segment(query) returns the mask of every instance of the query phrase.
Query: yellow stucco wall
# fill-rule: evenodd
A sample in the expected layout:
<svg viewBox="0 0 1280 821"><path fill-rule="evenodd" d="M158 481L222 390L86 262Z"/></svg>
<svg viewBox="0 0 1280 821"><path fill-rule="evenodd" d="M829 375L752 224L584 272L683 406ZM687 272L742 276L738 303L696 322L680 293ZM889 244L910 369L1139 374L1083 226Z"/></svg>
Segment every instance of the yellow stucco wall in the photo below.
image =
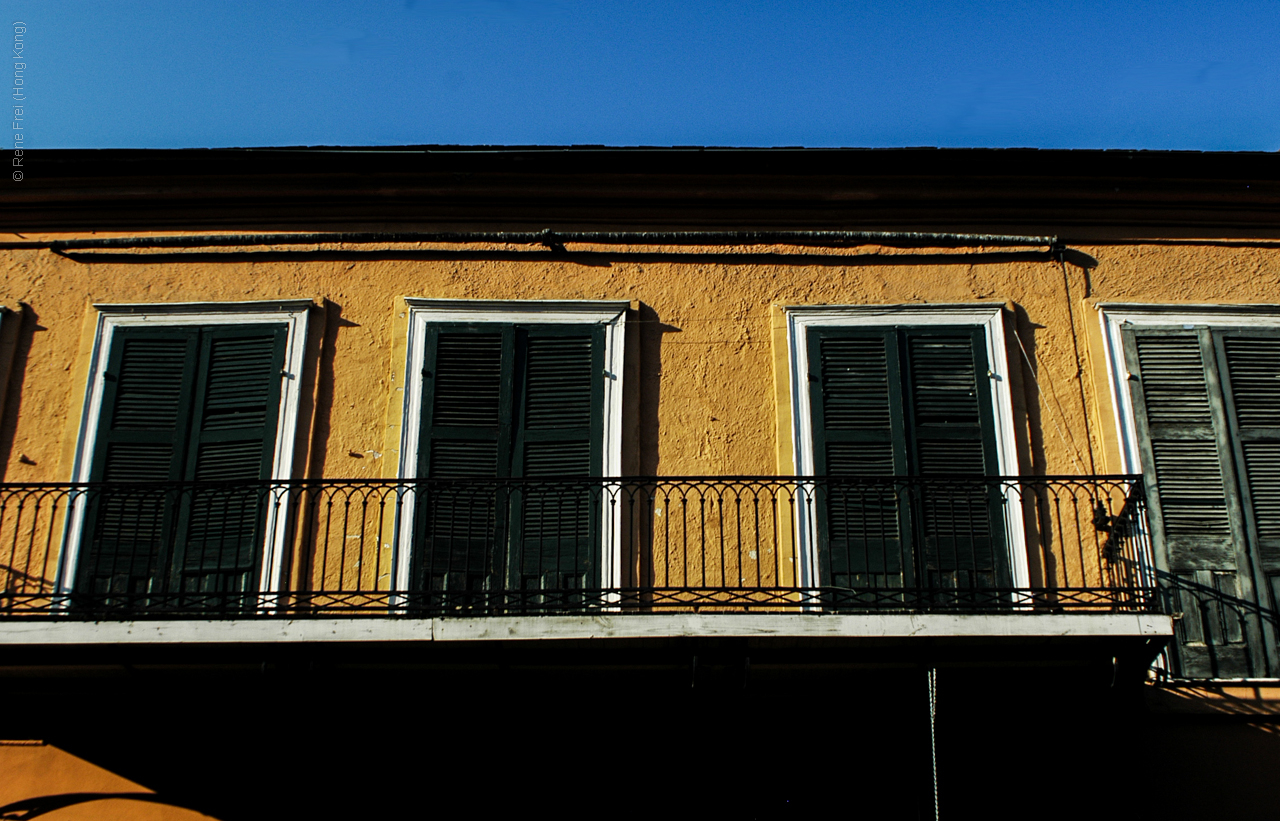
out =
<svg viewBox="0 0 1280 821"><path fill-rule="evenodd" d="M52 821L194 821L213 817L195 810L171 804L152 790L52 745L38 740L0 740L0 808L6 817L44 817Z"/></svg>
<svg viewBox="0 0 1280 821"><path fill-rule="evenodd" d="M79 425L96 302L149 303L305 298L315 299L309 366L322 372L309 380L298 472L342 478L384 475L384 445L391 377L403 355L404 324L397 307L400 296L502 299L624 299L640 305L630 318L641 338L639 399L641 471L662 474L769 474L779 469L778 377L778 305L1004 301L1013 306L1013 326L1037 368L1040 396L1026 383L1035 467L1051 473L1081 473L1113 467L1104 447L1112 426L1109 401L1093 382L1090 339L1097 314L1081 300L1216 303L1280 302L1280 250L1197 246L1120 246L1078 247L1099 261L1087 277L1081 268L1042 261L990 262L978 251L941 252L876 249L807 252L788 248L752 249L776 254L743 254L740 263L714 248L654 256L654 261L577 262L546 259L368 259L335 261L167 259L150 264L136 253L126 263L73 261L44 250L7 251L0 286L0 303L23 311L22 325L0 443L9 447L5 481L66 481Z"/></svg>
<svg viewBox="0 0 1280 821"><path fill-rule="evenodd" d="M1115 427L1096 332L1096 302L1280 303L1280 248L1185 244L1073 246L1098 261L1093 270L991 249L626 248L595 248L591 257L559 258L523 247L439 246L328 260L287 253L268 257L167 254L151 262L143 252L79 262L44 250L7 250L0 285L0 303L18 311L19 323L0 438L6 482L68 481L77 442L96 318L92 303L158 303L290 299L314 300L294 472L301 477L357 478L395 476L399 376L405 364L404 297L630 300L629 371L635 403L628 411L634 458L627 471L653 475L739 475L791 473L785 341L779 305L1000 302L1007 303L1011 366L1024 473L1079 474L1116 472Z"/></svg>

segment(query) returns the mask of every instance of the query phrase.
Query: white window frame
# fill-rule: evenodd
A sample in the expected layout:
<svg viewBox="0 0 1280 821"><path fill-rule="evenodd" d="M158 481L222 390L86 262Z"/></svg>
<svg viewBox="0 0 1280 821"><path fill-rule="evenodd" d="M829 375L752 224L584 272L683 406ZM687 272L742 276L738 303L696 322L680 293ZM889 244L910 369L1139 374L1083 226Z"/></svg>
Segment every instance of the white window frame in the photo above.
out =
<svg viewBox="0 0 1280 821"><path fill-rule="evenodd" d="M429 325L443 323L494 324L569 324L605 326L602 477L620 478L622 467L622 430L625 324L629 301L562 300L495 300L404 298L408 309L408 337L406 365L402 383L405 387L398 475L403 481L417 479L427 334ZM602 544L601 583L604 588L618 588L621 583L621 505L610 505L607 490L601 498ZM409 590L413 529L404 524L413 521L414 495L406 493L398 511L397 540L393 561L397 590Z"/></svg>
<svg viewBox="0 0 1280 821"><path fill-rule="evenodd" d="M995 430L997 462L1001 476L1018 476L1019 468L1004 320L1004 304L988 303L822 306L784 306L789 351L793 462L797 476L814 476L815 465L811 402L809 391L808 331L812 328L864 328L902 326L975 326L984 329ZM1030 583L1025 531L1020 505L1005 504L1005 521L1013 587L1028 588ZM819 587L817 522L806 516L805 505L796 505L800 552L796 578L800 587ZM1016 487L1005 492L1017 493Z"/></svg>
<svg viewBox="0 0 1280 821"><path fill-rule="evenodd" d="M134 304L94 304L98 317L71 481L89 482L105 386L105 372L115 331L120 328L271 324L285 324L287 328L284 367L286 383L282 386L271 475L272 482L292 479L309 311L315 305L310 299L239 302ZM276 518L287 514L287 506L269 505L264 532L275 535L271 544L265 546L258 590L263 593L277 593L283 584L286 529ZM74 493L59 567L60 591L65 594L73 592L84 530L85 498Z"/></svg>

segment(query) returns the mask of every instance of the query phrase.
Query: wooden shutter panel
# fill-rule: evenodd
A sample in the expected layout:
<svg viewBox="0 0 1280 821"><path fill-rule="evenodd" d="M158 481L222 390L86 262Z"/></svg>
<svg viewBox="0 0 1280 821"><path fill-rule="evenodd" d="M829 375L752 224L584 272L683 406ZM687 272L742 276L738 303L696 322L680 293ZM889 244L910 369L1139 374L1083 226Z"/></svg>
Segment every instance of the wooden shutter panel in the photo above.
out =
<svg viewBox="0 0 1280 821"><path fill-rule="evenodd" d="M981 333L933 333L913 331L906 334L908 370L908 398L914 473L925 476L933 474L989 475L997 473L994 449L989 397L986 357Z"/></svg>
<svg viewBox="0 0 1280 821"><path fill-rule="evenodd" d="M904 514L896 486L855 481L866 477L891 476L906 473L906 454L901 406L901 380L896 331L842 331L820 329L810 335L810 395L814 418L815 470L821 476L848 477L854 481L833 479L827 486L820 501L822 578L825 586L856 589L911 586L912 579L909 543L904 543Z"/></svg>
<svg viewBox="0 0 1280 821"><path fill-rule="evenodd" d="M1253 676L1251 658L1263 658L1257 630L1247 629L1238 612L1219 606L1228 599L1252 591L1244 542L1244 528L1229 437L1229 428L1213 341L1208 330L1153 330L1125 330L1124 344L1136 414L1139 440L1158 550L1157 563L1166 566L1175 585L1175 606L1185 614L1178 624L1178 674L1194 678Z"/></svg>
<svg viewBox="0 0 1280 821"><path fill-rule="evenodd" d="M1238 449L1238 461L1243 464L1243 501L1258 559L1265 573L1280 571L1280 337L1259 337L1228 334L1221 337L1221 348L1227 371L1227 404L1232 423L1232 438Z"/></svg>
<svg viewBox="0 0 1280 821"><path fill-rule="evenodd" d="M816 469L819 474L856 477L962 474L981 476L997 473L993 411L990 402L984 332L979 328L816 329L809 335L810 383ZM1008 566L998 493L984 485L891 486L833 480L822 505L820 536L824 583L840 587L883 587L923 585L939 587L989 587L1008 583Z"/></svg>
<svg viewBox="0 0 1280 821"><path fill-rule="evenodd" d="M104 388L90 472L90 481L118 483L174 482L182 479L183 460L197 363L198 328L119 328L114 331L104 376ZM155 592L162 588L174 534L176 496L165 487L144 490L112 491L100 497L91 493L86 514L85 553L78 569L78 589L95 594Z"/></svg>
<svg viewBox="0 0 1280 821"><path fill-rule="evenodd" d="M201 371L195 399L195 413L188 451L187 478L199 483L225 483L222 487L191 491L179 566L182 590L190 592L238 592L256 589L258 568L266 534L262 533L271 494L255 483L270 478L274 459L287 331L284 325L204 328L201 341Z"/></svg>
<svg viewBox="0 0 1280 821"><path fill-rule="evenodd" d="M1134 335L1131 371L1141 375L1135 391L1145 424L1152 474L1149 478L1158 503L1159 518L1171 570L1223 570L1236 568L1218 431L1214 423L1200 335L1193 333L1143 333Z"/></svg>
<svg viewBox="0 0 1280 821"><path fill-rule="evenodd" d="M912 468L919 475L998 475L984 331L967 327L903 330L906 359L905 399ZM953 486L925 484L918 500L917 526L926 584L930 587L990 587L1009 584L999 493L983 484L956 482Z"/></svg>
<svg viewBox="0 0 1280 821"><path fill-rule="evenodd" d="M112 483L163 482L226 482L222 488L163 487L137 492L114 488L105 490L88 512L87 555L81 571L81 589L91 592L210 592L243 591L255 588L262 547L265 493L254 482L271 477L286 332L284 325L208 327L120 328L115 330L104 379L103 401L91 470L91 479Z"/></svg>
<svg viewBox="0 0 1280 821"><path fill-rule="evenodd" d="M512 583L520 590L575 589L594 585L598 573L599 497L590 484L573 480L600 475L603 444L603 328L566 326L520 329L518 336L519 366L519 403L514 446L513 475L544 481L529 486L516 501L520 511L514 537L517 553L511 560Z"/></svg>
<svg viewBox="0 0 1280 821"><path fill-rule="evenodd" d="M448 326L429 329L424 374L424 408L420 440L419 475L436 480L461 479L495 479L509 475L510 408L514 358L512 329ZM447 481L433 484L430 493L419 493L417 506L418 532L425 536L421 548L415 552L415 577L422 589L462 594L499 587L500 559L496 554L506 508L496 486L450 485Z"/></svg>
<svg viewBox="0 0 1280 821"><path fill-rule="evenodd" d="M488 487L471 481L452 487L445 481L431 484L430 499L421 494L418 515L424 546L415 554L417 583L429 591L490 591L506 585L535 590L578 588L598 583L599 516L590 482L574 481L600 475L603 446L603 329L595 326L481 326L440 325L428 330L419 472L432 479L530 478L547 480L528 487L498 483ZM444 600L462 607L467 596L449 593Z"/></svg>

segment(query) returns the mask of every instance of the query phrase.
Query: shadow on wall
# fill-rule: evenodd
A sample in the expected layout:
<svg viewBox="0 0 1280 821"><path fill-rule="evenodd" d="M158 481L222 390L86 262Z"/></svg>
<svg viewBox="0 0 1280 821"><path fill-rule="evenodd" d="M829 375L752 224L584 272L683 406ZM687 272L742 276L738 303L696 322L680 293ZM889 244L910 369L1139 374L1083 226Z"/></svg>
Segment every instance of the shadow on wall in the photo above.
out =
<svg viewBox="0 0 1280 821"><path fill-rule="evenodd" d="M335 392L335 358L339 331L344 328L359 327L359 325L342 317L342 306L324 298L321 311L323 323L318 340L314 332L309 335L306 361L311 374L304 373L304 386L314 385L314 406L300 408L300 420L313 420L310 429L300 429L299 436L305 437L309 453L305 474L307 478L324 478L331 430L331 416ZM313 393L304 389L303 396L310 397Z"/></svg>
<svg viewBox="0 0 1280 821"><path fill-rule="evenodd" d="M60 821L76 819L136 819L140 821L188 821L212 816L186 802L178 802L58 747L41 741L15 741L0 741L0 818L9 821L25 821L55 813Z"/></svg>
<svg viewBox="0 0 1280 821"><path fill-rule="evenodd" d="M631 472L639 476L658 476L659 456L659 414L662 372L661 348L664 334L679 333L681 329L662 322L653 307L640 302L635 319L639 345L628 346L628 350L638 350L640 359L638 366L638 385L633 385L632 390L638 391L638 402L623 402L626 408L635 408L638 416L634 436L624 441L624 448L635 447L637 452L630 458L624 453L624 472Z"/></svg>
<svg viewBox="0 0 1280 821"><path fill-rule="evenodd" d="M22 303L18 311L5 314L0 321L0 427L0 469L6 472L12 453L22 399L26 368L35 333L48 329L39 325L36 313L30 306ZM34 464L24 453L18 458L25 464Z"/></svg>
<svg viewBox="0 0 1280 821"><path fill-rule="evenodd" d="M1274 819L1277 815L1275 774L1280 771L1280 731L1274 714L1265 718L1249 720L1226 716L1184 715L1153 715L1141 733L1143 753L1134 757L1143 760L1147 773L1128 771L1122 765L1113 770L1115 776L1151 794L1150 816L1171 819Z"/></svg>
<svg viewBox="0 0 1280 821"><path fill-rule="evenodd" d="M91 808L83 806L91 803L111 801L128 802L138 802L171 808L174 812L147 813L147 817L177 821L181 819L208 818L214 817L169 801L153 793L123 793L67 793L41 796L17 801L0 807L0 818L9 821L25 821L68 808L78 808L86 811L85 817L104 819L102 804ZM119 807L117 813L113 813L108 817L131 818L140 815L134 808ZM67 813L59 813L59 820L68 818Z"/></svg>

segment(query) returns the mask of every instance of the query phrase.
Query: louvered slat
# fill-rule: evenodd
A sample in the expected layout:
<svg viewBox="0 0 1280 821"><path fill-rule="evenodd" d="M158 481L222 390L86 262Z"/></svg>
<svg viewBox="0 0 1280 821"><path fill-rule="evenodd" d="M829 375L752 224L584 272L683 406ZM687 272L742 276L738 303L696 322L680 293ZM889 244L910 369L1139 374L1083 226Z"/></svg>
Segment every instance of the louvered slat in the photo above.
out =
<svg viewBox="0 0 1280 821"><path fill-rule="evenodd" d="M983 430L977 369L975 363L975 344L972 337L945 337L909 335L907 346L909 359L911 416L915 442L914 457L916 470L922 475L937 474L962 474L983 475L986 471L988 434Z"/></svg>
<svg viewBox="0 0 1280 821"><path fill-rule="evenodd" d="M913 416L917 425L940 424L972 426L976 434L980 436L980 412L972 341L970 337L946 338L913 335L909 340L909 347Z"/></svg>
<svg viewBox="0 0 1280 821"><path fill-rule="evenodd" d="M591 475L591 443L584 441L575 442L527 442L524 449L524 476L529 478L550 477L585 477Z"/></svg>
<svg viewBox="0 0 1280 821"><path fill-rule="evenodd" d="M975 436L975 439L940 439L920 441L915 448L920 475L957 474L980 476L985 474L985 451L983 441ZM981 435L980 429L974 433Z"/></svg>
<svg viewBox="0 0 1280 821"><path fill-rule="evenodd" d="M1266 428L1280 429L1280 339L1229 336L1224 339L1227 364L1231 383L1233 404L1237 421L1241 429Z"/></svg>
<svg viewBox="0 0 1280 821"><path fill-rule="evenodd" d="M263 443L261 438L241 441L226 441L204 442L198 446L194 479L199 482L251 481L261 479L261 470Z"/></svg>
<svg viewBox="0 0 1280 821"><path fill-rule="evenodd" d="M103 481L114 482L162 482L170 479L170 466L174 449L170 442L109 442L106 448L106 457L101 476Z"/></svg>
<svg viewBox="0 0 1280 821"><path fill-rule="evenodd" d="M243 488L231 486L212 489L198 489L192 492L189 524L187 528L187 550L184 564L189 573L198 569L204 573L245 569L253 564L256 547L262 536L260 532L265 494L253 487ZM263 446L261 439L247 441L202 443L198 448L195 478L197 482L219 482L250 481L260 478Z"/></svg>
<svg viewBox="0 0 1280 821"><path fill-rule="evenodd" d="M1280 338L1226 336L1223 341L1231 391L1231 406L1242 441L1245 474L1257 538L1261 540L1267 557L1273 556L1280 545Z"/></svg>
<svg viewBox="0 0 1280 821"><path fill-rule="evenodd" d="M436 479L463 478L496 478L498 470L497 441L489 440L476 441L449 439L441 439L430 443L430 465L429 476Z"/></svg>
<svg viewBox="0 0 1280 821"><path fill-rule="evenodd" d="M424 547L423 561L435 578L435 590L460 586L464 589L474 589L492 570L492 550L494 546L497 500L493 486L444 485L433 489L425 499L424 512L428 539ZM489 479L497 476L497 442L442 439L431 443L430 476L437 479ZM451 584L445 584L449 573L464 574Z"/></svg>
<svg viewBox="0 0 1280 821"><path fill-rule="evenodd" d="M444 427L498 427L500 420L500 403L502 374L502 334L458 333L440 333L437 345L436 363L433 378L433 404L432 425Z"/></svg>
<svg viewBox="0 0 1280 821"><path fill-rule="evenodd" d="M132 338L121 332L123 349L117 374L113 375L117 384L114 406L111 413L111 430L174 430L179 417L183 375L188 353L187 339Z"/></svg>
<svg viewBox="0 0 1280 821"><path fill-rule="evenodd" d="M886 356L886 343L883 337L861 338L838 338L823 338L820 342L823 401L823 424L826 430L890 430L889 367ZM836 467L829 464L828 473L836 473Z"/></svg>
<svg viewBox="0 0 1280 821"><path fill-rule="evenodd" d="M825 448L826 460L826 473L833 476L892 476L896 472L892 444L888 442L854 442L828 441Z"/></svg>
<svg viewBox="0 0 1280 821"><path fill-rule="evenodd" d="M273 389L280 378L279 370L275 363L275 338L270 335L212 340L201 429L207 431L264 426L273 421L278 408L272 407Z"/></svg>
<svg viewBox="0 0 1280 821"><path fill-rule="evenodd" d="M1136 343L1145 400L1147 421L1150 426L1170 424L1182 427L1197 425L1211 426L1212 422L1203 362L1198 338L1192 334L1180 336L1138 336Z"/></svg>
<svg viewBox="0 0 1280 821"><path fill-rule="evenodd" d="M1248 442L1243 445L1244 456L1253 510L1259 536L1265 540L1280 540L1280 443L1268 442Z"/></svg>
<svg viewBox="0 0 1280 821"><path fill-rule="evenodd" d="M1204 536L1227 537L1231 533L1223 487L1223 480L1216 441L1152 441L1158 492L1166 534L1170 536Z"/></svg>
<svg viewBox="0 0 1280 821"><path fill-rule="evenodd" d="M561 428L589 429L591 421L592 355L591 338L587 336L575 337L532 337L527 342L526 390L523 425L528 430L543 430Z"/></svg>

